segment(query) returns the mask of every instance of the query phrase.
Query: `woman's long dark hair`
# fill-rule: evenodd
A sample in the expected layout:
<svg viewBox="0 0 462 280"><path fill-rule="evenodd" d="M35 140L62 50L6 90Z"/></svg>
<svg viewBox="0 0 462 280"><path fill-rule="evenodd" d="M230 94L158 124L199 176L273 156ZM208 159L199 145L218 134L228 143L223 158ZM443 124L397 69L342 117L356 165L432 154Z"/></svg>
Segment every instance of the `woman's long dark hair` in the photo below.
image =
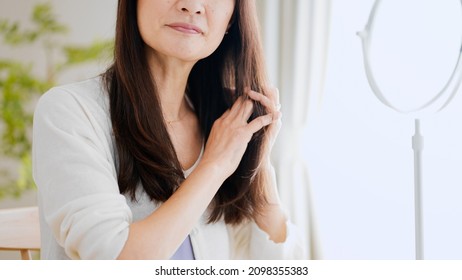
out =
<svg viewBox="0 0 462 280"><path fill-rule="evenodd" d="M140 184L152 200L163 202L169 198L184 179L183 172L165 125L155 83L146 58L145 45L139 31L137 21L137 1L129 0L119 0L116 28L114 64L104 73L104 80L109 94L111 119L116 143L119 187L121 193L129 193L134 200L136 189ZM208 57L197 62L190 73L187 86L189 96L197 114L203 136L207 140L214 122L232 105L236 98L243 95L246 86L262 93L266 77L254 0L235 0L235 7L231 26L217 50ZM209 222L215 222L224 217L225 223L236 224L246 219L253 219L266 203L264 194L265 172L259 168L266 139L265 128L254 135L237 169L223 184L213 199ZM255 102L255 109L252 119L265 113L263 107Z"/></svg>

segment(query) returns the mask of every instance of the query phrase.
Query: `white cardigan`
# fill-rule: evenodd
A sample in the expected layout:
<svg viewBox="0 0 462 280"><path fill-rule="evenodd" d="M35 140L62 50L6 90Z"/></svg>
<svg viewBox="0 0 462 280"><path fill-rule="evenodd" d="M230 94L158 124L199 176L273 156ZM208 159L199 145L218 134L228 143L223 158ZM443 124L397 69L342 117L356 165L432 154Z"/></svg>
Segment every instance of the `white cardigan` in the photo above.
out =
<svg viewBox="0 0 462 280"><path fill-rule="evenodd" d="M138 192L139 202L134 202L120 193L117 182L115 149L109 112L109 100L100 77L81 82L54 88L41 97L35 111L33 135L33 169L34 179L38 187L38 202L40 211L41 233L41 259L115 259L121 251L128 237L130 223L143 218L155 211L157 205L149 200L145 192ZM298 259L306 257L300 235L295 227L288 221L287 226L287 238L285 242L276 244L252 221L238 226L229 226L222 221L212 224L206 224L206 212L190 232L191 241L196 259Z"/></svg>

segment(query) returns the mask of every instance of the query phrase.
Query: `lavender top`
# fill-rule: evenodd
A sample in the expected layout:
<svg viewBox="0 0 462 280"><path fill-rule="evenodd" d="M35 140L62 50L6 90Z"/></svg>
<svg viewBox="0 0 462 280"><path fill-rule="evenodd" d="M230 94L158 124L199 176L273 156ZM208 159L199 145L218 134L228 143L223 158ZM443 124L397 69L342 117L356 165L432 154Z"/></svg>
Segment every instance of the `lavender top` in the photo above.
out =
<svg viewBox="0 0 462 280"><path fill-rule="evenodd" d="M173 256L172 255L171 260L195 260L195 258L191 242L189 234L187 237L177 250Z"/></svg>

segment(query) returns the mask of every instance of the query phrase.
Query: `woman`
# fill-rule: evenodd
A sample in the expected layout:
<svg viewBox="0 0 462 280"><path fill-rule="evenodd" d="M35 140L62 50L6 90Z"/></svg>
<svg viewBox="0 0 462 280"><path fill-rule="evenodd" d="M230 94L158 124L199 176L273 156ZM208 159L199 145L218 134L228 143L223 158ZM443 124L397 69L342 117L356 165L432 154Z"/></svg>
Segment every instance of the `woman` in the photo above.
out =
<svg viewBox="0 0 462 280"><path fill-rule="evenodd" d="M34 175L39 191L43 259L169 259L302 258L304 253L299 239L281 208L269 155L280 126L277 89L264 88L266 82L253 0L119 0L117 20L114 65L101 77L52 89L41 98L35 113L33 150L34 158Z"/></svg>

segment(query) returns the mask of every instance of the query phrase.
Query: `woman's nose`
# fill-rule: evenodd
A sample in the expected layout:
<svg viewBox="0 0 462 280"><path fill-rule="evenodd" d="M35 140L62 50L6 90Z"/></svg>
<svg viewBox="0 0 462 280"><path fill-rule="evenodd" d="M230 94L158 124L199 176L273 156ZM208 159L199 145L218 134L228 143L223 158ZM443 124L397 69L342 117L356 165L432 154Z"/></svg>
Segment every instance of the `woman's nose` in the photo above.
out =
<svg viewBox="0 0 462 280"><path fill-rule="evenodd" d="M204 12L204 5L202 0L179 0L177 3L177 5L178 9L182 12L188 13L192 15L193 14L203 14Z"/></svg>

